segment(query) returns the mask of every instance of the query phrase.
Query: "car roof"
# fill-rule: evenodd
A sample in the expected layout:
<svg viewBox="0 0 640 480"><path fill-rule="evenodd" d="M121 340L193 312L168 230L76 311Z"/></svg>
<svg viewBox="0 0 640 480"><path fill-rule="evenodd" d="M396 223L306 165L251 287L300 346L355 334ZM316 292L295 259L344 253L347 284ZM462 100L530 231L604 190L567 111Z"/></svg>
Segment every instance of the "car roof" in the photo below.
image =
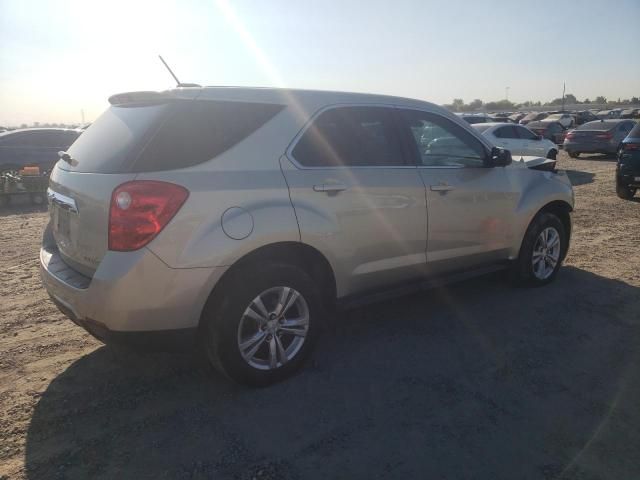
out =
<svg viewBox="0 0 640 480"><path fill-rule="evenodd" d="M584 131L585 130L591 127L592 128L596 126L602 127L606 127L606 129L610 129L621 123L626 122L633 122L633 120L627 119L605 119L601 120L597 120L585 123L576 128ZM598 130L603 130L603 128L598 128Z"/></svg>
<svg viewBox="0 0 640 480"><path fill-rule="evenodd" d="M556 121L542 120L538 120L540 121L531 122L525 126L531 128L532 128L536 126L545 126L545 127L552 124L557 124L562 125L558 122Z"/></svg>
<svg viewBox="0 0 640 480"><path fill-rule="evenodd" d="M81 129L67 128L45 127L36 127L32 128L28 128L18 129L2 132L0 133L0 137L9 136L16 133L27 132L45 132L49 131L54 132L76 132L81 133L82 131Z"/></svg>

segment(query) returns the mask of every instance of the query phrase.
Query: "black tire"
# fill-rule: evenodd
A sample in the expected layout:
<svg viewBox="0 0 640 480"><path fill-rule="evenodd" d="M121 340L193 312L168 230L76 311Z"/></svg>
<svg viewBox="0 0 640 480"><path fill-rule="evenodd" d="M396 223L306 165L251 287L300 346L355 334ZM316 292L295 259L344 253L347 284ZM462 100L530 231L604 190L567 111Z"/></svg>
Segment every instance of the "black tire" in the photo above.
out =
<svg viewBox="0 0 640 480"><path fill-rule="evenodd" d="M309 275L296 266L279 263L269 263L241 268L226 279L221 292L217 292L208 301L203 313L202 324L203 333L202 344L206 356L209 363L234 381L245 385L262 387L281 381L290 376L300 369L311 352L319 334L324 312L320 290ZM272 369L262 370L252 365L241 355L239 344L240 321L245 317L244 313L258 296L275 287L289 287L299 292L308 308L308 328L301 347L287 362ZM268 349L271 337L275 342L276 335L268 335L260 348ZM281 344L288 350L284 339ZM271 306L264 305L269 310Z"/></svg>
<svg viewBox="0 0 640 480"><path fill-rule="evenodd" d="M30 194L30 199L32 204L37 205L43 205L46 203L46 199L44 193L36 192Z"/></svg>
<svg viewBox="0 0 640 480"><path fill-rule="evenodd" d="M567 253L567 237L565 229L560 219L553 213L540 213L533 219L526 232L521 246L518 258L515 263L512 272L513 279L516 284L535 287L545 285L554 280ZM539 237L543 231L550 227L555 229L559 236L560 243L559 258L551 274L545 278L540 278L534 273L533 260L534 248Z"/></svg>
<svg viewBox="0 0 640 480"><path fill-rule="evenodd" d="M556 160L557 154L558 153L557 150L553 149L551 149L547 154L546 158L554 160Z"/></svg>
<svg viewBox="0 0 640 480"><path fill-rule="evenodd" d="M637 189L628 186L624 186L619 184L616 184L616 192L618 197L622 199L629 200L633 198L635 194Z"/></svg>
<svg viewBox="0 0 640 480"><path fill-rule="evenodd" d="M572 158L578 158L580 154L580 152L567 151L568 155Z"/></svg>

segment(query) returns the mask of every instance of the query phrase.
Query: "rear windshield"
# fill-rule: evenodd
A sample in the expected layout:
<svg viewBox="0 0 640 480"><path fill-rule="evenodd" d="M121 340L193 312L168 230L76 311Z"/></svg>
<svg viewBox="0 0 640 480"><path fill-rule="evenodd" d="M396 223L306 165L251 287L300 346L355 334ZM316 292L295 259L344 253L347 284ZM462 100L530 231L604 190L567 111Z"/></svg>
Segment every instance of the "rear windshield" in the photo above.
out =
<svg viewBox="0 0 640 480"><path fill-rule="evenodd" d="M637 123L629 133L628 136L630 138L640 138L640 123Z"/></svg>
<svg viewBox="0 0 640 480"><path fill-rule="evenodd" d="M105 173L146 172L183 168L199 164L211 159L230 148L251 134L282 109L281 105L234 102L178 100L164 104L148 106L111 106L68 150L76 165L61 164L62 168L83 172Z"/></svg>
<svg viewBox="0 0 640 480"><path fill-rule="evenodd" d="M577 127L577 130L592 130L605 131L609 130L613 128L621 122L615 121L592 121L594 122L589 122Z"/></svg>

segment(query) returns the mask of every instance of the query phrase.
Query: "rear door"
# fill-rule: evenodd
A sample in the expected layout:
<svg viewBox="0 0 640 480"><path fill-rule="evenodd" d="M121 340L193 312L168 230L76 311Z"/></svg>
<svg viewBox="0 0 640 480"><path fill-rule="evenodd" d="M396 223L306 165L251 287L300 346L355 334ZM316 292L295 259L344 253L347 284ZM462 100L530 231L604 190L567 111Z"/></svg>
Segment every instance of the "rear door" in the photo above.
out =
<svg viewBox="0 0 640 480"><path fill-rule="evenodd" d="M408 164L399 135L393 108L380 106L342 106L329 108L317 115L288 151L282 164L299 224L302 241L317 248L330 258L336 271L338 294L342 296L419 277L424 274L427 223L425 189L415 165Z"/></svg>
<svg viewBox="0 0 640 480"><path fill-rule="evenodd" d="M545 142L530 130L522 126L515 126L516 133L522 142L523 150L525 155L542 156L547 155Z"/></svg>
<svg viewBox="0 0 640 480"><path fill-rule="evenodd" d="M509 181L507 168L487 168L484 162L488 152L485 146L465 129L444 116L434 113L416 110L400 110L406 134L412 141L418 169L426 186L428 213L427 273L434 274L453 272L505 259L512 240L509 236L516 206L520 195L515 182ZM424 131L428 132L429 140L425 142Z"/></svg>
<svg viewBox="0 0 640 480"><path fill-rule="evenodd" d="M498 140L499 145L509 150L514 155L528 155L529 145L529 141L526 139L522 139L518 134L515 125L506 125L496 129L493 134Z"/></svg>

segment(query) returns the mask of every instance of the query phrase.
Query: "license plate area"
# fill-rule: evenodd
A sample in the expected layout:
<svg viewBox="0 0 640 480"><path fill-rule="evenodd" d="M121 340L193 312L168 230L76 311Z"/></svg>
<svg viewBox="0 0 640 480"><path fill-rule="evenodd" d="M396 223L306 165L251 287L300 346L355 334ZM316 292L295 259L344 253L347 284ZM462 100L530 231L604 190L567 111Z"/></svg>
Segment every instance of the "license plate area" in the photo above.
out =
<svg viewBox="0 0 640 480"><path fill-rule="evenodd" d="M61 249L68 249L71 245L71 212L55 204L51 206L51 216L54 235L56 242Z"/></svg>

